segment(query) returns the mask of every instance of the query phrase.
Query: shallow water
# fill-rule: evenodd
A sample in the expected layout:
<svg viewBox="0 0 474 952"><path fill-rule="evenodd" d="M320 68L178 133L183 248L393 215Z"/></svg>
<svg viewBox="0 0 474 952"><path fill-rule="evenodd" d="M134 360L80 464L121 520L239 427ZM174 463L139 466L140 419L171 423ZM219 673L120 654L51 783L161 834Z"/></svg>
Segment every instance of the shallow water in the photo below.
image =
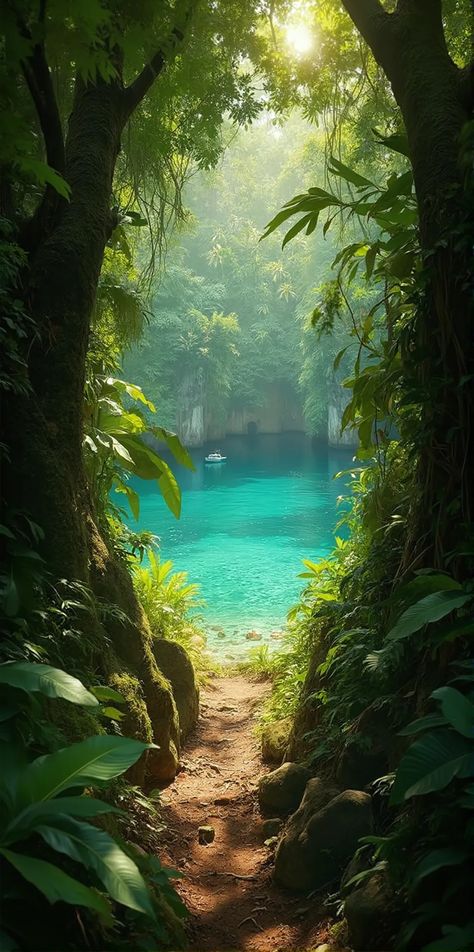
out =
<svg viewBox="0 0 474 952"><path fill-rule="evenodd" d="M162 559L172 559L176 569L188 571L189 581L198 582L206 605L202 612L206 623L209 647L222 658L238 657L253 645L244 638L247 631L256 630L263 638L254 644L278 644L270 635L283 629L288 609L296 602L304 580L298 578L303 557L315 560L329 552L333 546L337 499L345 490L345 482L332 476L351 465L351 451L311 446L311 441L299 433L274 436L230 437L219 441L218 449L229 458L225 464L204 465L204 457L214 446L192 452L196 467L195 474L175 466L183 495L181 519L177 521L169 512L154 485L142 481L134 487L140 491L141 505L139 525L160 536L160 555Z"/></svg>

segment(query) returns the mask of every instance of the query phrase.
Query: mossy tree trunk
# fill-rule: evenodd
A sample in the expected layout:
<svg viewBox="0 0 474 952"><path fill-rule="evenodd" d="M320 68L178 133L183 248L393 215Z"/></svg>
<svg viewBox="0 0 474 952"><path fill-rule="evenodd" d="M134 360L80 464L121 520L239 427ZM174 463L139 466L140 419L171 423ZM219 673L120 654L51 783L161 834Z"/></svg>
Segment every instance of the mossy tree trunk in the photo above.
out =
<svg viewBox="0 0 474 952"><path fill-rule="evenodd" d="M70 201L61 200L48 188L33 218L22 231L23 242L29 257L24 276L24 298L37 330L27 349L31 390L29 397L15 397L15 404L6 415L12 464L4 482L7 505L27 511L43 530L42 554L53 577L82 581L101 598L122 608L126 621L107 621L104 638L113 645L100 658L104 672L111 675L117 656L120 668L128 669L141 682L158 751L151 753L153 779L170 780L176 769L179 738L176 710L169 684L159 672L151 650L149 628L125 564L118 560L97 524L85 474L82 452L84 386L91 316L106 245L117 222L111 207L113 177L122 133L129 117L166 64L160 51L128 88L123 86L118 62L115 81L86 83L77 77L66 142L52 145L49 136L61 137L61 123L55 122L53 130L42 114L44 103L54 92L43 83L43 95L38 111L48 156L56 156L56 167L71 187ZM36 49L25 67L26 82L43 54ZM167 48L174 49L184 36L176 27ZM51 114L58 111L52 98L47 104ZM186 0L178 5L190 10Z"/></svg>
<svg viewBox="0 0 474 952"><path fill-rule="evenodd" d="M406 373L423 409L419 436L418 493L414 502L404 568L422 563L443 565L445 555L457 544L461 526L474 521L474 482L472 478L474 459L473 435L470 417L474 400L474 319L471 242L469 235L469 196L466 192L462 153L463 132L472 116L473 98L471 70L459 70L449 55L444 32L441 0L399 0L395 11L387 14L379 0L343 0L344 5L389 79L405 123L419 209L421 247L424 259L424 283L413 336L404 354Z"/></svg>

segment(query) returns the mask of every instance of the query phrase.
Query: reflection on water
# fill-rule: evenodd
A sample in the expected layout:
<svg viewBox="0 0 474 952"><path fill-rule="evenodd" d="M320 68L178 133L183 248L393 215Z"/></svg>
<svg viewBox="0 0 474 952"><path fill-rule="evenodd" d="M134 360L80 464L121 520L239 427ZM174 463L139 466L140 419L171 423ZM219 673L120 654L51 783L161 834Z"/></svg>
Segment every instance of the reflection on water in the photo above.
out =
<svg viewBox="0 0 474 952"><path fill-rule="evenodd" d="M275 436L230 437L192 453L196 466L194 474L179 467L178 477L183 493L182 515L179 522L170 514L154 486L143 482L135 485L141 496L140 528L147 528L161 537L161 558L173 560L176 569L188 571L190 581L199 582L206 605L204 616L209 627L209 643L222 654L235 653L238 647L247 649L251 643L245 640L245 633L253 628L262 634L264 643L270 640L270 634L284 625L287 611L296 600L303 583L297 576L302 569L301 558L317 559L327 553L333 545L337 498L344 490L344 481L332 479L336 473L351 465L351 451L311 446L311 441L299 433ZM225 464L204 465L204 455L217 448L229 458Z"/></svg>

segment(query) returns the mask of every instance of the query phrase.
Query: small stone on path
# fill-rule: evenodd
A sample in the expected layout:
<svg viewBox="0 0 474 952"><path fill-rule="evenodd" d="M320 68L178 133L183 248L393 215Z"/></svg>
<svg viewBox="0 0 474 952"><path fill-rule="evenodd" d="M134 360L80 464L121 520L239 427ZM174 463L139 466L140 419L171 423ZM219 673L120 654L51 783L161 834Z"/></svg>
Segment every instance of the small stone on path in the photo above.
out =
<svg viewBox="0 0 474 952"><path fill-rule="evenodd" d="M200 826L198 829L198 837L200 845L207 845L213 842L215 837L215 831L214 827L210 826Z"/></svg>

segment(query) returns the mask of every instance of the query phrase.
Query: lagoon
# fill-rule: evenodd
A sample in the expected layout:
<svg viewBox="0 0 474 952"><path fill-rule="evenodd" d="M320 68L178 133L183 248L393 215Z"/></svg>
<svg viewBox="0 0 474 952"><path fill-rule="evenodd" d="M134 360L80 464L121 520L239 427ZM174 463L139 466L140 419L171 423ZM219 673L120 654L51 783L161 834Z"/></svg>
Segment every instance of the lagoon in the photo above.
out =
<svg viewBox="0 0 474 952"><path fill-rule="evenodd" d="M345 492L346 480L334 478L335 474L351 466L353 451L311 445L311 440L302 434L282 434L227 438L192 453L196 468L195 473L173 466L183 493L181 518L177 521L168 510L154 483L134 483L141 500L139 528L150 530L160 538L160 558L171 559L176 570L187 571L190 581L199 583L205 604L202 614L206 624L209 647L221 657L232 659L246 653L253 643L245 640L245 633L255 629L263 638L254 644L275 643L270 634L283 628L289 608L296 602L304 582L298 575L303 569L302 558L316 560L328 554L334 543L338 497ZM204 455L217 448L229 458L226 463L204 465Z"/></svg>

